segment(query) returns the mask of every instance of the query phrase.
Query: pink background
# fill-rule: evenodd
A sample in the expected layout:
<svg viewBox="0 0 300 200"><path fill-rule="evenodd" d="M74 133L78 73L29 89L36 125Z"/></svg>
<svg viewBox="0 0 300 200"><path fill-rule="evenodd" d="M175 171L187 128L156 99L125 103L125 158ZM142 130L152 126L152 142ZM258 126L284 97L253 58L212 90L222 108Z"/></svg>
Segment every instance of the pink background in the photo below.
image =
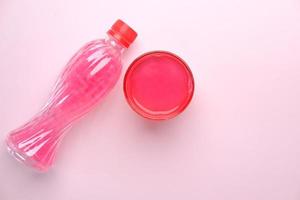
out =
<svg viewBox="0 0 300 200"><path fill-rule="evenodd" d="M300 0L199 0L189 1L153 0L149 1L133 0L120 1L110 0L53 0L49 1L27 0L0 0L0 139L0 200L80 200L85 199L126 200L181 199L197 200L300 200ZM194 73L196 84L195 96L187 110L175 119L159 123L145 120L136 115L125 102L120 81L106 100L71 130L61 145L54 168L48 174L37 174L20 165L7 155L3 141L6 134L30 118L44 104L56 78L67 61L85 42L102 36L117 18L123 19L139 32L138 40L124 56L124 70L135 57L147 51L158 49L172 51L185 59Z"/></svg>

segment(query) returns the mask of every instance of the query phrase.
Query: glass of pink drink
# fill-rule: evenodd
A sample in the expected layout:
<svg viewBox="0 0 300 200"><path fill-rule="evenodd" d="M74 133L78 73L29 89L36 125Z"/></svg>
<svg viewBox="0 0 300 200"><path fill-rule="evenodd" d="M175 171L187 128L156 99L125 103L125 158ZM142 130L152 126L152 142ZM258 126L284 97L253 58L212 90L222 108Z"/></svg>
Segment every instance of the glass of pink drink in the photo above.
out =
<svg viewBox="0 0 300 200"><path fill-rule="evenodd" d="M57 147L64 135L66 129L72 125L74 121L80 118L92 109L113 87L119 78L121 71L121 55L126 48L133 42L137 35L136 32L121 20L117 20L107 33L108 37L105 39L101 39L89 42L84 46L71 58L56 84L47 104L43 107L41 111L28 122L19 128L11 132L8 136L6 141L8 150L18 161L42 172L47 171L52 164Z"/></svg>

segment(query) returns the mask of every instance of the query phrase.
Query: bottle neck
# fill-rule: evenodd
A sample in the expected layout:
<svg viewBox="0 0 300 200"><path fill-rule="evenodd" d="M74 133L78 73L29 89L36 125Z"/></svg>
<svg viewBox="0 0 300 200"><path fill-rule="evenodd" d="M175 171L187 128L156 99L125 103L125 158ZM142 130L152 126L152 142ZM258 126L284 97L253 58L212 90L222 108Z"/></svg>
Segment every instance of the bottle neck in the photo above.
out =
<svg viewBox="0 0 300 200"><path fill-rule="evenodd" d="M122 54L126 49L126 47L125 47L121 44L115 39L112 37L108 35L107 35L105 39L106 43L110 45L115 49Z"/></svg>

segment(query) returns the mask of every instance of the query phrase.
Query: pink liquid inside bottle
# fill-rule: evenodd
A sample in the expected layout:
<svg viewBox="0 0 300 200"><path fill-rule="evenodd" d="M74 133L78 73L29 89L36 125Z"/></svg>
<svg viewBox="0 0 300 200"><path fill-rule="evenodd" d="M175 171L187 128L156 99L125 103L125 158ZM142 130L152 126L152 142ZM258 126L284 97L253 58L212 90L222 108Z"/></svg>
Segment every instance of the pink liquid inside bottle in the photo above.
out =
<svg viewBox="0 0 300 200"><path fill-rule="evenodd" d="M95 106L114 86L119 78L121 71L121 55L126 48L133 42L137 35L136 32L127 25L122 20L117 20L108 32L108 37L105 39L101 39L89 42L84 46L71 58L56 84L48 102L39 113L28 122L19 128L11 132L8 136L6 141L9 152L19 161L40 171L47 171L52 164L55 154L58 145L64 135L66 129L71 126L73 122L83 116Z"/></svg>

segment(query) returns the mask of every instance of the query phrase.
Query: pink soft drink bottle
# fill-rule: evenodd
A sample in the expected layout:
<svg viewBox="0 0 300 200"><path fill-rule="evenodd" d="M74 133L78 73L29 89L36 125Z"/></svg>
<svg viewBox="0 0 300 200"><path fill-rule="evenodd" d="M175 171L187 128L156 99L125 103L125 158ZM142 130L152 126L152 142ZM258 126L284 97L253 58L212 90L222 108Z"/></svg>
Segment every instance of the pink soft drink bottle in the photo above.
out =
<svg viewBox="0 0 300 200"><path fill-rule="evenodd" d="M73 122L83 116L111 90L119 78L122 66L121 63L121 55L126 48L133 42L137 35L136 32L121 20L117 20L107 33L108 37L104 39L95 40L88 43L79 50L71 59L68 63L65 69L57 81L49 100L39 113L28 122L19 128L11 132L8 136L6 141L9 152L19 161L40 171L46 171L52 165L56 150L59 143L64 135L66 129L71 126Z"/></svg>

